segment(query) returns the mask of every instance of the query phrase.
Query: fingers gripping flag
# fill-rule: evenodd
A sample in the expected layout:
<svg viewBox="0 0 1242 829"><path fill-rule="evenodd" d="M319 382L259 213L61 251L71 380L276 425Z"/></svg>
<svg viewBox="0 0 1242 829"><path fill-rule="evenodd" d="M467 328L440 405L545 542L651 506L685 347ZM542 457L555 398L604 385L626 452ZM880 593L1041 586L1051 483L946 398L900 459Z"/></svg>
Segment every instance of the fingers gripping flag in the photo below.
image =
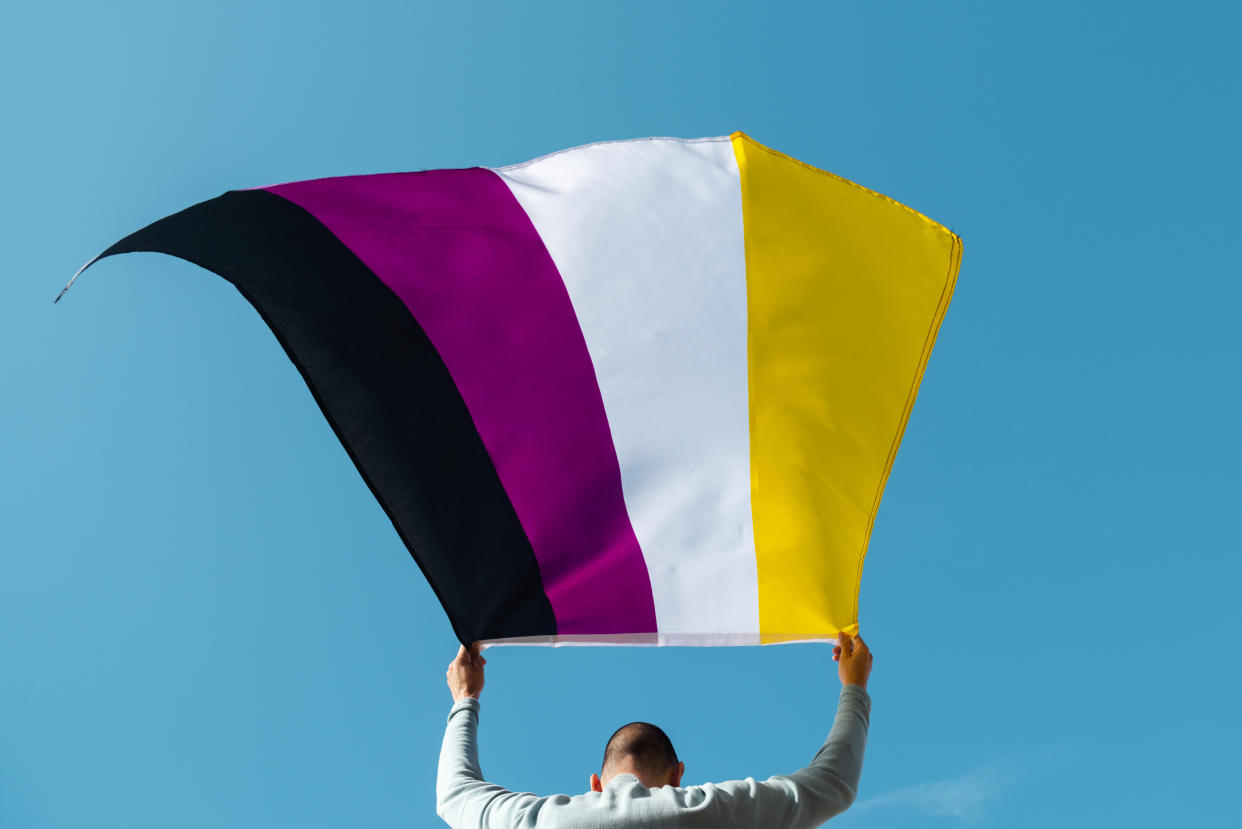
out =
<svg viewBox="0 0 1242 829"><path fill-rule="evenodd" d="M648 139L586 145L515 166L331 178L229 192L139 229L100 255L156 250L194 262L232 282L274 332L439 598L461 642L731 645L831 639L857 630L859 581L876 510L957 274L962 243L946 228L890 199L736 135L698 140Z"/></svg>

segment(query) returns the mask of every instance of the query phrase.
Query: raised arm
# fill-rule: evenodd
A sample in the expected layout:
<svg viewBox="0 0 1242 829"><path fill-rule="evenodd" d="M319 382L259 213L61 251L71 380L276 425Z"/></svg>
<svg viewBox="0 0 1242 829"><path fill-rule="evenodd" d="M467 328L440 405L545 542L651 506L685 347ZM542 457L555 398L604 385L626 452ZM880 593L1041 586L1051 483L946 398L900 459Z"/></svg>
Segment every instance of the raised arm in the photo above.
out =
<svg viewBox="0 0 1242 829"><path fill-rule="evenodd" d="M806 820L791 825L816 826L849 807L857 796L869 723L870 699L866 691L872 664L872 654L861 636L850 638L841 633L833 653L842 687L834 723L825 743L808 767L789 776L807 792L814 792L814 797L805 799Z"/></svg>
<svg viewBox="0 0 1242 829"><path fill-rule="evenodd" d="M533 795L514 793L484 780L478 759L477 734L479 699L484 683L484 660L476 643L469 648L462 647L446 672L447 683L454 700L440 753L436 789L438 815L455 829L474 829L521 826L522 814L541 799Z"/></svg>
<svg viewBox="0 0 1242 829"><path fill-rule="evenodd" d="M790 775L780 775L761 781L738 781L722 786L740 827L759 827L780 826L792 829L809 829L846 810L857 795L869 722L870 702L866 689L872 662L871 653L861 637L849 638L842 634L833 652L842 686L834 722L824 744L808 766Z"/></svg>

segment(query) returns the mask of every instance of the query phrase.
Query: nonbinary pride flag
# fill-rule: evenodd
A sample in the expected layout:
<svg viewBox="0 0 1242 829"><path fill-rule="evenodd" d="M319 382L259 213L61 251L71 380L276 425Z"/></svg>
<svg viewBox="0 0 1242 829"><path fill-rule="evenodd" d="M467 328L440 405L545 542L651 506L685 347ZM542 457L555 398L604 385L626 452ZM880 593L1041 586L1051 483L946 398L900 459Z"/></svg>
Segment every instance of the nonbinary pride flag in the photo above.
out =
<svg viewBox="0 0 1242 829"><path fill-rule="evenodd" d="M962 243L947 228L884 196L735 135L695 140L659 138L591 144L513 166L330 178L227 193L155 222L96 257L135 251L159 251L189 260L231 281L272 329L440 599L461 642L729 645L830 639L857 630L859 579L876 510L957 274Z"/></svg>

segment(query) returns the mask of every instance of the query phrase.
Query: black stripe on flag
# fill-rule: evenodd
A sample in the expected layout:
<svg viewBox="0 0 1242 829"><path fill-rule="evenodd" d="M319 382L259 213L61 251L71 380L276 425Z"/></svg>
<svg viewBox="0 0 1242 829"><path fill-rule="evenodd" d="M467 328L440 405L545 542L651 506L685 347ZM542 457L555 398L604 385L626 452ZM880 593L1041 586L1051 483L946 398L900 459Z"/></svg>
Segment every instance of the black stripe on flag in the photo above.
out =
<svg viewBox="0 0 1242 829"><path fill-rule="evenodd" d="M300 372L320 408L441 601L460 642L509 637L555 635L556 625L533 551L460 394L437 351L400 299L344 244L303 208L264 190L232 191L157 221L108 248L100 257L139 251L162 252L190 261L229 280L259 312Z"/></svg>

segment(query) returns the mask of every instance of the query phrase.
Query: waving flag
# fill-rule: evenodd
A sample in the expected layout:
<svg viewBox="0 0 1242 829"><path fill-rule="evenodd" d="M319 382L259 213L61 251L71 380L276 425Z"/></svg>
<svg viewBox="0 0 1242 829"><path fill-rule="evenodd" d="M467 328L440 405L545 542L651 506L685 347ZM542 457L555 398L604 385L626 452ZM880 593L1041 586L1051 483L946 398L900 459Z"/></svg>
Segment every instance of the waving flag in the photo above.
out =
<svg viewBox="0 0 1242 829"><path fill-rule="evenodd" d="M660 138L592 144L513 166L330 178L225 193L140 229L100 255L156 250L194 262L232 282L271 328L435 591L461 642L727 645L828 639L857 629L859 581L875 513L957 274L961 241L944 227L890 199L736 135L696 140Z"/></svg>

